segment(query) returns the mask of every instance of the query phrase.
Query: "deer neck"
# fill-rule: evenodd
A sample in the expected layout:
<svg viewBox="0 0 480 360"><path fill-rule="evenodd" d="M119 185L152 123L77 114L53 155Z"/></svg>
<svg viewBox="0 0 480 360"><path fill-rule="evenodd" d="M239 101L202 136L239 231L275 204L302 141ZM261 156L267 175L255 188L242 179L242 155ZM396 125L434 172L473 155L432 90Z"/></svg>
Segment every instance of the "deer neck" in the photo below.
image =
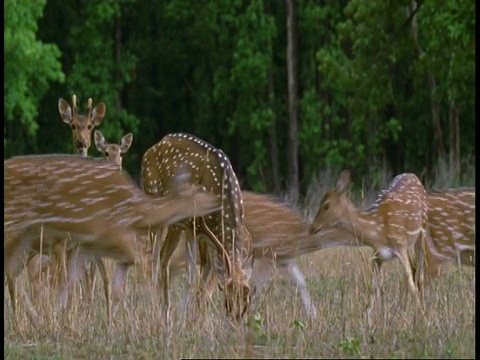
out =
<svg viewBox="0 0 480 360"><path fill-rule="evenodd" d="M380 216L377 211L362 211L351 206L348 211L346 211L345 216L339 224L339 228L350 234L355 240L353 244L350 238L349 245L355 245L355 243L359 246L368 245L366 246L380 247L381 243L384 226Z"/></svg>

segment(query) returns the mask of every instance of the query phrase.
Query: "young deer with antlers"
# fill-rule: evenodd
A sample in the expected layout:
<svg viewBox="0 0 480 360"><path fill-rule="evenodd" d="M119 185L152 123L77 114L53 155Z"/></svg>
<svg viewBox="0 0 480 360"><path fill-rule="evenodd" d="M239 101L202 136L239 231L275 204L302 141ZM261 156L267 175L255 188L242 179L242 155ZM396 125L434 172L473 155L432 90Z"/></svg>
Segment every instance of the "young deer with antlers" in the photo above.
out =
<svg viewBox="0 0 480 360"><path fill-rule="evenodd" d="M346 194L350 179L349 171L342 171L336 187L325 193L316 216L308 229L311 234L317 233L321 230L336 228L347 232L356 239L358 245L367 245L372 247L376 250L373 264L372 287L376 288L375 278L383 262L398 257L405 271L405 278L409 288L420 305L420 299L417 284L422 290L423 284L424 247L427 228L427 216L428 206L426 200L426 193L422 184L414 174L402 174L395 177L388 188L380 193L377 199L367 211L361 211L355 208ZM408 250L415 247L415 260L409 258ZM415 280L414 276L414 268L419 269ZM339 241L350 241L350 238Z"/></svg>
<svg viewBox="0 0 480 360"><path fill-rule="evenodd" d="M76 102L76 95L72 95L72 108L65 99L59 98L58 107L61 118L65 123L69 124L72 130L72 139L75 151L86 158L91 142L91 134L94 128L100 125L106 113L106 105L102 102L98 104L92 109L93 103L91 98L88 99L88 110L86 115L79 114ZM42 275L50 269L51 265L57 264L56 269L52 273L51 284L63 284L67 281L66 278L67 259L72 259L72 254L66 254L64 246L65 242L61 239L57 239L53 248L53 253L49 255L41 254L32 258L27 265L27 269L30 282L32 285L32 292L34 299L38 296ZM104 291L108 301L108 293L107 272L104 264L101 260L93 263L92 266L98 266L104 282ZM117 155L115 151L117 144L113 144L112 160L121 166L121 155ZM91 285L87 281L92 277L87 273L85 274L86 284L85 294L90 294ZM108 150L107 146L112 146L103 144L96 145ZM131 142L131 138L127 135L126 140Z"/></svg>
<svg viewBox="0 0 480 360"><path fill-rule="evenodd" d="M96 160L64 155L45 155L16 157L4 161L4 250L5 272L13 309L16 303L14 280L24 267L24 260L40 252L41 240L38 236L41 228L47 234L42 245L46 248L50 247L49 241L67 233L69 237L65 240L67 249L76 248L75 261L70 261L69 277L70 281L76 280L76 264L81 262L87 256L109 256L117 261L113 282L112 297L117 305L123 291L128 267L135 263L135 235L137 230L176 222L189 217L206 214L219 209L219 204L216 199L177 177L174 182L174 188L169 195L158 199L149 198L138 189L128 176L118 171L118 166L107 160ZM188 173L181 175L188 178Z"/></svg>
<svg viewBox="0 0 480 360"><path fill-rule="evenodd" d="M106 105L102 102L98 104L92 109L92 99L88 98L88 111L86 115L79 115L76 103L76 95L72 95L72 108L65 99L60 98L58 104L59 113L63 121L72 127L72 139L75 150L83 156L86 157L91 143L91 134L94 128L95 127L100 125L106 113Z"/></svg>
<svg viewBox="0 0 480 360"><path fill-rule="evenodd" d="M142 178L145 192L152 196L163 196L170 193L170 183L180 170L187 169L192 175L191 182L203 187L205 191L215 196L222 204L221 210L199 219L190 219L174 226L169 226L160 254L160 260L164 298L166 306L166 317L169 322L169 277L168 270L170 257L178 245L181 233L185 231L187 239L186 244L190 247L188 251L189 281L192 285L195 266L193 256L196 252L196 236L199 241L200 263L203 281L208 280L211 261L224 289L226 311L238 319L244 315L250 301L250 286L248 282L253 265L253 254L250 237L243 224L243 210L242 195L236 176L228 158L223 151L192 135L180 133L168 134L159 142L146 151L142 160ZM215 259L208 259L208 248L214 249L216 253ZM154 250L154 263L158 258L158 250Z"/></svg>

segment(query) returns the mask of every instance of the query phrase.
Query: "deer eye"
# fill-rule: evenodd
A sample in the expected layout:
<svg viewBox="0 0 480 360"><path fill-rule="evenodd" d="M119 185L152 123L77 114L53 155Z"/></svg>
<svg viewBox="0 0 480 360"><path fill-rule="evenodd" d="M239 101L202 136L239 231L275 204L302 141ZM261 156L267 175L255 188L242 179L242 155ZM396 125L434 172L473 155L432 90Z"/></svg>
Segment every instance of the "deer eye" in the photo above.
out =
<svg viewBox="0 0 480 360"><path fill-rule="evenodd" d="M72 124L71 126L72 130L76 130L76 125Z"/></svg>
<svg viewBox="0 0 480 360"><path fill-rule="evenodd" d="M109 156L109 152L107 151L104 152L105 156L109 157L107 156Z"/></svg>
<svg viewBox="0 0 480 360"><path fill-rule="evenodd" d="M90 124L87 126L88 130L90 130L94 127Z"/></svg>
<svg viewBox="0 0 480 360"><path fill-rule="evenodd" d="M330 204L329 203L325 203L323 206L323 210L326 211L330 208Z"/></svg>

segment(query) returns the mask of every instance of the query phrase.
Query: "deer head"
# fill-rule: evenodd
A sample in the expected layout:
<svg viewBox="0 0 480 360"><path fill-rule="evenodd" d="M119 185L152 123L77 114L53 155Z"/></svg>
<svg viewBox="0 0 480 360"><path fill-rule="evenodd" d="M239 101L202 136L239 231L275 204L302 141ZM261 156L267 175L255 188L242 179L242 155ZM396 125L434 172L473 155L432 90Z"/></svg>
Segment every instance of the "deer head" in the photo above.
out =
<svg viewBox="0 0 480 360"><path fill-rule="evenodd" d="M103 135L99 130L95 130L94 135L94 140L97 150L104 154L105 157L119 166L120 170L122 167L122 154L126 153L132 145L133 139L133 134L131 133L126 134L122 139L120 145L112 143L107 144Z"/></svg>
<svg viewBox="0 0 480 360"><path fill-rule="evenodd" d="M350 212L353 206L347 197L347 191L350 180L350 174L348 170L344 170L340 176L335 187L328 191L324 196L320 204L320 206L314 219L309 228L309 233L312 234L318 233L321 229L327 226L334 226L344 217L346 213Z"/></svg>
<svg viewBox="0 0 480 360"><path fill-rule="evenodd" d="M72 108L65 99L60 98L58 104L59 113L63 121L71 126L73 144L76 152L80 153L82 156L86 157L91 143L91 134L93 129L101 124L106 112L106 105L102 102L96 105L95 108L92 108L92 99L88 98L88 111L86 115L79 115L76 102L76 95L72 95Z"/></svg>

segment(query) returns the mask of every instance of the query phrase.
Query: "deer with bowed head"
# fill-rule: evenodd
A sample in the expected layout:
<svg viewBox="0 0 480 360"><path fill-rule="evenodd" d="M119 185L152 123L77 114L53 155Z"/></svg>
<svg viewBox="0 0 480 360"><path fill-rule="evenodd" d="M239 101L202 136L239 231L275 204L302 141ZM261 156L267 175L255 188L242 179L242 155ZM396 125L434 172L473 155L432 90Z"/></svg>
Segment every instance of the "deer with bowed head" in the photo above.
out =
<svg viewBox="0 0 480 360"><path fill-rule="evenodd" d="M418 290L423 288L423 276L425 239L427 232L428 209L426 192L422 184L414 174L407 173L396 176L387 189L381 192L376 200L368 210L364 211L355 208L347 196L347 188L350 182L350 175L349 171L343 171L335 187L326 193L321 201L319 209L309 229L310 234L336 229L346 232L350 236L343 239L328 238L334 246L341 242L345 245L355 245L350 239L355 238L356 245L365 245L370 246L375 249L375 257L373 262L372 287L376 290L376 276L383 262L391 260L395 257L399 259L405 272L405 280L409 288L416 298L419 305L421 304ZM415 259L409 258L408 249L415 249ZM414 280L415 269L418 269L416 275Z"/></svg>
<svg viewBox="0 0 480 360"><path fill-rule="evenodd" d="M112 297L117 305L123 293L128 267L136 263L135 243L137 231L146 229L151 226L174 223L186 218L205 215L220 208L217 199L188 183L188 173L181 174L172 180L172 188L169 195L155 199L146 196L141 190L137 188L129 176L118 171L117 165L107 160L85 159L77 156L57 155L15 157L4 161L4 253L5 273L13 309L16 307L15 277L22 271L26 260L39 253L41 245L47 250L59 236L70 235L64 240L67 251L75 248L74 261L69 262L69 281L76 281L77 264L84 262L85 257L109 257L117 261L113 281ZM41 230L46 235L42 241L39 237Z"/></svg>
<svg viewBox="0 0 480 360"><path fill-rule="evenodd" d="M244 219L245 226L251 236L255 259L251 282L255 287L255 294L259 295L271 277L276 267L280 271L288 274L292 282L299 290L304 307L307 313L314 318L317 316L317 311L310 297L304 275L295 261L298 245L307 242L311 242L315 240L313 235L307 233L307 224L297 212L291 209L284 203L277 201L267 194L262 194L249 191L242 191L245 214ZM215 279L210 282L210 289L216 284Z"/></svg>
<svg viewBox="0 0 480 360"><path fill-rule="evenodd" d="M426 260L425 269L425 274L428 279L438 275L442 266L449 264L454 264L470 266L475 266L475 188L471 187L464 187L462 188L452 188L441 191L432 191L427 194L428 214L428 226L430 236L427 237L425 251Z"/></svg>
<svg viewBox="0 0 480 360"><path fill-rule="evenodd" d="M428 206L428 231L424 245L425 260L423 268L426 280L438 276L442 267L451 264L475 267L475 187L461 187L427 192L426 202ZM346 231L344 228L331 232L337 228L325 228L318 230L314 221L310 227L310 232L316 233L317 237L298 242L297 253L299 255L327 248L342 246L370 246L378 253L377 243L372 242L367 239L359 237L357 232ZM411 264L416 272L416 263ZM383 196L384 190L379 196ZM375 260L381 263L381 259Z"/></svg>
<svg viewBox="0 0 480 360"><path fill-rule="evenodd" d="M253 266L253 253L250 235L243 225L244 212L242 196L236 175L228 158L223 151L192 135L181 133L168 134L159 142L146 151L142 160L142 179L145 192L153 197L169 195L171 182L177 175L178 171L185 169L192 174L191 181L216 197L222 204L221 210L202 218L193 218L162 230L167 233L160 252L160 261L164 299L166 306L166 319L169 323L169 279L168 270L170 258L178 245L182 232L186 233L187 257L189 272L189 281L192 286L196 266L194 261L197 254L197 240L200 257L200 265L204 284L208 279L211 271L215 271L220 280L220 285L224 291L226 312L239 320L247 309L250 302L251 292L249 280ZM154 262L158 261L158 242L154 250ZM186 303L190 300L187 294ZM158 277L154 274L154 280ZM211 254L215 255L213 260Z"/></svg>

